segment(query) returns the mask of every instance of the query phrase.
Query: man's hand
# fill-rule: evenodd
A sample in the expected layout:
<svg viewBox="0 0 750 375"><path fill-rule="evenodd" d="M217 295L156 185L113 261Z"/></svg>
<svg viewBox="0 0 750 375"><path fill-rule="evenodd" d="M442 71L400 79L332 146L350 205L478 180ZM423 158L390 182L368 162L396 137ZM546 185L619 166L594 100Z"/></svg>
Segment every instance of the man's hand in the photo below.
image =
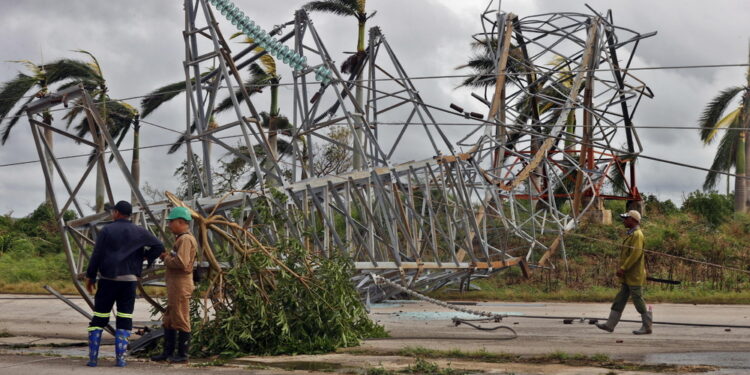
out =
<svg viewBox="0 0 750 375"><path fill-rule="evenodd" d="M618 269L616 273L616 276L619 277L623 277L625 272L623 271L625 270L619 269Z"/></svg>
<svg viewBox="0 0 750 375"><path fill-rule="evenodd" d="M87 291L91 294L94 294L95 288L95 282L94 280L89 278L86 282L86 287Z"/></svg>
<svg viewBox="0 0 750 375"><path fill-rule="evenodd" d="M167 254L166 252L162 252L159 256L159 260L160 259L163 261Z"/></svg>

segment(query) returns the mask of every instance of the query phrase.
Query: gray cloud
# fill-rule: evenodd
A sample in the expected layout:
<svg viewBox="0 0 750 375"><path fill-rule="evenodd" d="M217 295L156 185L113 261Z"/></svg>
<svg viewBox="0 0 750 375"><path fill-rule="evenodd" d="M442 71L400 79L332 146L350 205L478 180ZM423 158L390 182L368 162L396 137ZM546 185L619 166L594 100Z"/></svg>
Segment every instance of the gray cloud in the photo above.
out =
<svg viewBox="0 0 750 375"><path fill-rule="evenodd" d="M86 58L70 50L87 49L98 57L108 81L112 97L119 98L141 95L164 84L183 79L182 64L184 57L182 33L184 19L181 1L72 1L38 0L22 2L4 1L0 22L6 37L0 40L0 61L27 59L37 62L66 57ZM642 42L633 66L665 66L746 62L750 9L743 0L696 1L594 0L589 2L597 10L613 9L615 23L641 32L658 31L658 35ZM378 12L370 24L380 26L409 74L413 76L455 74L454 67L463 63L470 54L470 34L480 31L479 12L486 7L486 1L422 1L370 0L367 7ZM656 98L643 102L636 116L636 124L694 126L703 105L723 87L739 84L744 81L744 68L659 70L635 73L654 89ZM44 198L42 171L36 163L23 166L0 168L0 213L12 211L17 215L28 213ZM703 148L694 130L640 130L646 154L703 166L710 166L713 147ZM657 192L664 197L679 201L682 193L700 188L705 173L680 167L642 161L639 166L639 184L642 191ZM353 51L356 41L355 20L314 13L313 20L334 59L340 62L348 56L341 51ZM426 102L442 107L454 102L475 110L486 111L464 89L454 90L460 79L414 81ZM165 156L164 148L143 150L143 180L161 189L174 190L177 184L171 174L185 154ZM292 19L293 13L305 1L263 2L241 0L236 3L266 29ZM588 12L582 2L569 0L543 1L503 0L503 9L522 16L557 11ZM0 164L37 159L26 119L19 122L8 144L0 148ZM160 109L148 120L182 132L185 128L184 99L178 99ZM172 142L176 137L174 133L143 125L141 145L151 145ZM23 67L10 63L0 63L0 82L11 78ZM77 154L81 149L71 143L60 142L56 145L58 155ZM291 90L285 87L282 91L282 110L290 112ZM121 181L114 186L118 196L127 197L127 190ZM262 110L268 106L265 96L259 96L254 103ZM85 158L66 160L66 165L83 165ZM438 121L456 121L455 117L437 113ZM93 186L86 186L82 195L93 199ZM222 22L224 34L229 35L235 30ZM460 129L447 129L448 134L457 135Z"/></svg>

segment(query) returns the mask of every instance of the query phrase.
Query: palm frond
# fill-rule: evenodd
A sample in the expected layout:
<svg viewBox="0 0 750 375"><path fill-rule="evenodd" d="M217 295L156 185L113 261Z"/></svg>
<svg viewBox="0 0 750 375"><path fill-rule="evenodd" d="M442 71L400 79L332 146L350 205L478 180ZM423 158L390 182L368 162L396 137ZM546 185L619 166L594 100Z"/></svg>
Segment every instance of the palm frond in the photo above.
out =
<svg viewBox="0 0 750 375"><path fill-rule="evenodd" d="M484 88L495 85L496 81L496 74L495 70L496 58L496 46L491 48L480 42L475 41L471 43L474 48L480 48L484 50L480 53L475 54L469 58L468 62L455 68L456 70L469 69L473 71L474 75L466 79L456 87ZM506 81L511 81L521 79L516 73L527 71L523 63L523 58L521 49L511 44L508 58L506 66L506 72L515 73L506 77Z"/></svg>
<svg viewBox="0 0 750 375"><path fill-rule="evenodd" d="M610 168L609 176L614 192L622 194L627 194L629 193L627 185L626 173L627 163L635 163L637 156L632 160L625 161L618 158Z"/></svg>
<svg viewBox="0 0 750 375"><path fill-rule="evenodd" d="M92 59L92 63L88 64L94 71L98 76L101 81L104 82L104 78L102 70L97 58L91 53L85 50L82 50L78 49L80 50L75 50L75 52L82 53L87 55Z"/></svg>
<svg viewBox="0 0 750 375"><path fill-rule="evenodd" d="M23 99L24 95L37 83L34 77L26 75L22 73L18 73L18 75L13 79L4 83L0 91L0 123L14 106Z"/></svg>
<svg viewBox="0 0 750 375"><path fill-rule="evenodd" d="M160 106L182 93L186 90L186 83L184 80L176 82L164 86L157 89L148 94L141 102L141 117L145 118ZM192 79L191 82L194 84L196 80Z"/></svg>
<svg viewBox="0 0 750 375"><path fill-rule="evenodd" d="M191 134L195 133L196 129L196 124L197 123L193 122L190 129L190 133L188 135L187 133L180 136L170 147L167 153L170 154L174 153L180 149L183 144L187 141Z"/></svg>
<svg viewBox="0 0 750 375"><path fill-rule="evenodd" d="M269 54L265 54L258 59L263 67L263 70L268 74L276 76L277 74L276 60ZM242 43L251 44L255 42L254 38L245 37ZM259 46L252 50L257 53L261 53L265 51L265 49ZM233 39L239 36L244 35L241 31L232 35L229 39Z"/></svg>
<svg viewBox="0 0 750 375"><path fill-rule="evenodd" d="M269 119L269 125L272 123L278 131L286 130L294 128L293 124L291 123L287 117L282 115L278 115Z"/></svg>
<svg viewBox="0 0 750 375"><path fill-rule="evenodd" d="M494 54L497 49L498 44L498 40L495 36L491 38L484 38L480 40L472 40L471 45L472 49L477 50L483 55Z"/></svg>
<svg viewBox="0 0 750 375"><path fill-rule="evenodd" d="M71 126L73 121L80 115L84 113L83 100L81 99L77 99L73 106L61 119L66 120L66 130ZM73 129L77 129L77 127Z"/></svg>
<svg viewBox="0 0 750 375"><path fill-rule="evenodd" d="M256 93L262 92L262 89L272 84L276 83L276 77L267 73L257 64L254 63L249 66L250 76L243 84L244 88L248 93L248 95L252 95ZM221 113L233 107L233 102L231 96L227 96L214 107L213 114ZM241 90L236 90L234 95L236 100L240 102L244 99Z"/></svg>
<svg viewBox="0 0 750 375"><path fill-rule="evenodd" d="M357 16L358 12L358 5L356 0L321 0L319 1L311 1L304 5L303 8L308 11L330 13L342 16Z"/></svg>
<svg viewBox="0 0 750 375"><path fill-rule="evenodd" d="M8 138L12 129L22 116L25 109L25 105L31 102L36 97L32 96L26 100L23 104L13 115L7 123L5 127L1 128L1 134L0 144L4 145Z"/></svg>
<svg viewBox="0 0 750 375"><path fill-rule="evenodd" d="M277 68L275 59L269 54L267 54L260 57L259 60L263 66L265 71L268 75L277 76Z"/></svg>
<svg viewBox="0 0 750 375"><path fill-rule="evenodd" d="M728 105L737 94L745 88L739 86L731 87L721 91L705 108L699 120L700 132L700 137L702 141L706 142L711 136L712 129L714 128L721 118Z"/></svg>
<svg viewBox="0 0 750 375"><path fill-rule="evenodd" d="M718 183L720 172L729 172L736 164L736 155L739 142L740 130L726 130L720 142L710 169L712 170L707 173L702 189L709 191L714 189ZM742 127L738 116L729 127L729 129Z"/></svg>
<svg viewBox="0 0 750 375"><path fill-rule="evenodd" d="M71 80L60 85L57 89L58 92L63 91L66 89L79 85L79 84L83 86L85 90L91 92L95 92L97 89L97 84L94 82L86 80L87 81Z"/></svg>
<svg viewBox="0 0 750 375"><path fill-rule="evenodd" d="M710 144L719 130L731 125L742 112L743 106L740 106L725 116L715 124L706 137L704 141L705 144Z"/></svg>
<svg viewBox="0 0 750 375"><path fill-rule="evenodd" d="M46 78L46 84L49 85L63 81L70 80L90 81L94 82L98 85L103 85L103 80L88 63L82 61L69 59L61 59L54 62L42 66L45 72Z"/></svg>

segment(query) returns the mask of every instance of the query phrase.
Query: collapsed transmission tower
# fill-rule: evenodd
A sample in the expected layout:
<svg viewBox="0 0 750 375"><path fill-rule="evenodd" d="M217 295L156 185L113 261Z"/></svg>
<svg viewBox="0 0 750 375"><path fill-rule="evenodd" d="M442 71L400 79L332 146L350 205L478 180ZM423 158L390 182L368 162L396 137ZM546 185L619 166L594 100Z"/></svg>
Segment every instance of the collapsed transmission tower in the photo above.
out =
<svg viewBox="0 0 750 375"><path fill-rule="evenodd" d="M185 0L186 164L197 191L188 192L199 197L185 202L198 215L219 215L249 229L261 242L273 245L282 236L299 237L310 252L351 257L358 273L352 276L357 288L375 301L400 292L374 283L371 273L413 289L429 291L469 278L486 276L518 264L526 274L532 265L552 266L549 257L564 249L563 235L584 220L604 214L602 199L639 200L633 162L642 149L633 125L633 115L643 96L652 97L649 88L627 71L641 39L651 36L613 25L611 14L553 13L522 18L489 6L481 15L482 31L474 36L475 44L484 48L493 65L473 80L489 89L472 96L487 106L488 114L467 113L455 104L449 109L425 103L380 27L370 29L367 49L347 76L339 71L307 12L298 9L292 20L266 32L228 0ZM103 171L110 202L115 201L108 181L115 175L127 181L136 198L133 221L144 226L169 243L163 232L168 210L175 200L147 204L84 88L75 87L28 104L26 109L62 235L75 285L91 306L92 301L80 282L99 228L109 221L106 212L85 216L77 194L94 167ZM240 71L267 55L289 66L293 80L291 128L279 129L256 110ZM52 151L41 133L46 128L78 142L95 154L76 186L71 184L54 155L50 166L45 162ZM218 153L231 155L247 163L256 182L253 189L224 196L215 195L212 162ZM92 142L35 119L42 111L78 98L88 115ZM356 162L334 173L320 173L321 150L332 146ZM218 18L224 17L251 41L242 51L233 54L219 27ZM270 202L273 214L285 223L283 227L251 226L258 198ZM230 97L232 118L222 125L211 122L220 94ZM443 128L438 117L465 121L461 138ZM147 270L142 283L160 283L159 270ZM56 195L52 182L55 171L61 178L66 192ZM119 169L107 169L103 154L110 149ZM243 140L239 146L226 143L222 134L236 134ZM73 206L81 218L67 221L61 214ZM330 129L344 129L351 137L331 137ZM209 234L206 246L214 248L222 239ZM202 160L195 159L193 147L200 144Z"/></svg>

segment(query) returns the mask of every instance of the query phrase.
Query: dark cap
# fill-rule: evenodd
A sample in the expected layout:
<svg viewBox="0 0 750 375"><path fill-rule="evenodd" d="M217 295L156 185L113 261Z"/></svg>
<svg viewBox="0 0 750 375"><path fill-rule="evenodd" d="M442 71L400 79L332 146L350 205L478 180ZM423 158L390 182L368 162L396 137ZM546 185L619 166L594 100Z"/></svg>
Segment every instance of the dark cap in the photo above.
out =
<svg viewBox="0 0 750 375"><path fill-rule="evenodd" d="M113 209L126 216L130 216L132 213L132 207L130 203L126 201L119 201L113 206L109 204L105 204L105 210L109 211Z"/></svg>

